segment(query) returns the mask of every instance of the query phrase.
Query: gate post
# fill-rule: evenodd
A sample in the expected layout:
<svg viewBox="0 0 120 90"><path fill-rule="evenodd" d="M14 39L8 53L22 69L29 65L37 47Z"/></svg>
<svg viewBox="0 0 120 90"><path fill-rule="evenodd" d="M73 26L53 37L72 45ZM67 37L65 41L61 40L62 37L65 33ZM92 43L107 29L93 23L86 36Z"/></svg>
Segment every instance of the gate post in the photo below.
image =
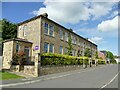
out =
<svg viewBox="0 0 120 90"><path fill-rule="evenodd" d="M41 59L39 53L36 53L35 58L35 76L38 77L39 75L40 64L39 63Z"/></svg>

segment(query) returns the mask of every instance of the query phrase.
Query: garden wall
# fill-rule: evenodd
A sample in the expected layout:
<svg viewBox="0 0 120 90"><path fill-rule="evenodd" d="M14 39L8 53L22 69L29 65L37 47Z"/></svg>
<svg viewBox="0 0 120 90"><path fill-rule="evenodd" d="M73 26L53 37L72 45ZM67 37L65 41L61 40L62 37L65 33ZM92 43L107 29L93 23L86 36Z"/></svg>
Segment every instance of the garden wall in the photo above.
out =
<svg viewBox="0 0 120 90"><path fill-rule="evenodd" d="M28 66L24 66L24 71L23 72L29 75L35 76L33 75L35 75L35 66L27 65Z"/></svg>
<svg viewBox="0 0 120 90"><path fill-rule="evenodd" d="M69 71L82 69L83 67L83 65L66 65L62 66L41 66L40 71L40 75L44 75L57 73Z"/></svg>

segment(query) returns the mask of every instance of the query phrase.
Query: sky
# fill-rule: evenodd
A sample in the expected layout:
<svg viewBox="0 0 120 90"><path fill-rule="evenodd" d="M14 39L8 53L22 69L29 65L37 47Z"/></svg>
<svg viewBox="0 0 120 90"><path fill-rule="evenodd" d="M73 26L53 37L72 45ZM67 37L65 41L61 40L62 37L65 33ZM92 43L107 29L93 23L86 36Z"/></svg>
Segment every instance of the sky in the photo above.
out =
<svg viewBox="0 0 120 90"><path fill-rule="evenodd" d="M9 20L10 22L15 23L19 23L35 16L39 15L43 13L48 13L48 18L49 18L62 25L69 29L70 28L72 28L74 32L81 36L86 37L84 38L89 38L89 40L98 45L98 50L107 50L113 52L114 55L118 55L118 20L119 16L118 11L118 3L116 2L72 2L64 2L64 0L58 0L54 2L53 2L50 0L46 0L42 2L3 2L2 5L2 18L5 18Z"/></svg>

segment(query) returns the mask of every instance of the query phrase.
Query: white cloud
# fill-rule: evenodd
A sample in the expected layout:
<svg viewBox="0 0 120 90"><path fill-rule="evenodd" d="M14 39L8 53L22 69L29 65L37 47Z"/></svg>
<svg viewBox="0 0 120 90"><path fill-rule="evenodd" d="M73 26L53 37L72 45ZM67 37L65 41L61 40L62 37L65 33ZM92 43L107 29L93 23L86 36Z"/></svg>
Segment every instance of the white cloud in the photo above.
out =
<svg viewBox="0 0 120 90"><path fill-rule="evenodd" d="M73 0L69 0L72 2L66 2L63 0L45 0L44 5L46 6L44 7L39 8L39 10L36 10L32 12L35 15L39 15L46 12L47 13L48 13L49 18L57 22L64 23L68 23L75 24L80 22L80 20L86 21L87 20L91 19L91 16L93 16L93 19L98 19L98 18L107 14L112 10L112 6L116 3L111 2L113 3L103 2L105 3L99 2L101 3L93 2L73 2ZM50 1L55 1L53 2ZM80 0L82 1L84 0Z"/></svg>
<svg viewBox="0 0 120 90"><path fill-rule="evenodd" d="M118 29L118 17L120 16L117 16L111 20L102 21L99 25L98 23L98 30L103 31L101 32L113 31L117 31Z"/></svg>
<svg viewBox="0 0 120 90"><path fill-rule="evenodd" d="M115 11L111 14L112 15L108 17L108 19L111 18L115 18L113 17L118 16L119 12L117 11L119 10Z"/></svg>
<svg viewBox="0 0 120 90"><path fill-rule="evenodd" d="M103 42L104 39L101 37L92 37L91 39L87 39L90 41L97 44Z"/></svg>
<svg viewBox="0 0 120 90"><path fill-rule="evenodd" d="M112 6L116 3L110 3L106 2L108 3L102 2L96 2L98 3L94 3L90 6L92 7L91 11L90 11L93 16L93 20L94 20L101 17L102 16L109 14L112 9Z"/></svg>

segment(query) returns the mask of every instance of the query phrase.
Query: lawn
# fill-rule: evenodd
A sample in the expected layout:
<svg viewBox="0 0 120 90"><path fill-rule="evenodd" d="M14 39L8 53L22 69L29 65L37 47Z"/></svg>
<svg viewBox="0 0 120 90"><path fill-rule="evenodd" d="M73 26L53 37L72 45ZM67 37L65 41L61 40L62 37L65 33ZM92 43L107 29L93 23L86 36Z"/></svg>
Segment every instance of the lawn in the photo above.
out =
<svg viewBox="0 0 120 90"><path fill-rule="evenodd" d="M8 72L4 72L0 71L0 80L7 80L12 79L23 78L22 76L17 76L19 75L12 74Z"/></svg>

